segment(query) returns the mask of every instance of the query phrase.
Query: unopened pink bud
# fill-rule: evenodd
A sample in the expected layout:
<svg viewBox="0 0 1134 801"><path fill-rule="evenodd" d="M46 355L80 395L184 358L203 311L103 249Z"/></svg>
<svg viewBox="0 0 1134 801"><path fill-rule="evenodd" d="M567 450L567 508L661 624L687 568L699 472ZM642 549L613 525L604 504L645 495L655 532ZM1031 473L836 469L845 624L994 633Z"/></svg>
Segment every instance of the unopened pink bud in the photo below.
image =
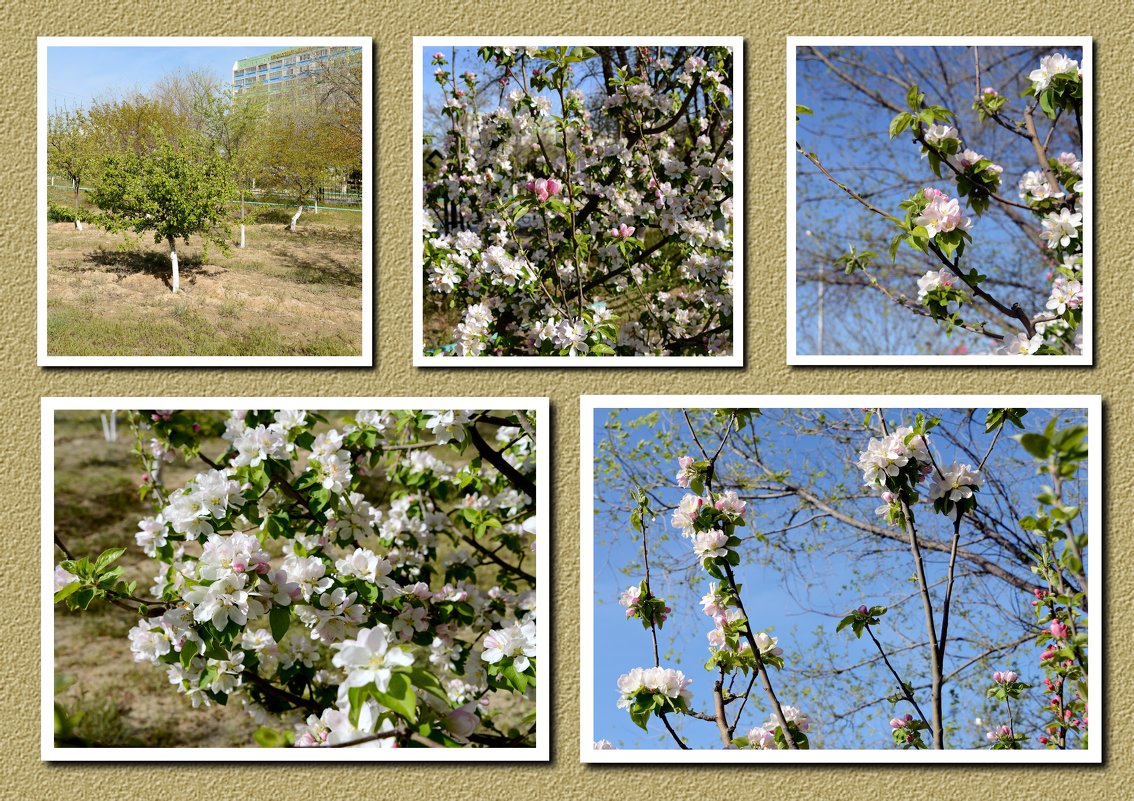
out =
<svg viewBox="0 0 1134 801"><path fill-rule="evenodd" d="M893 729L900 729L904 727L906 722L903 718L895 718L890 720L890 724Z"/></svg>
<svg viewBox="0 0 1134 801"><path fill-rule="evenodd" d="M1013 683L1017 681L1018 675L1013 671L1008 671L1003 674L1003 679L1005 683Z"/></svg>
<svg viewBox="0 0 1134 801"><path fill-rule="evenodd" d="M546 185L547 193L552 196L557 195L561 192L563 184L554 178L547 179Z"/></svg>
<svg viewBox="0 0 1134 801"><path fill-rule="evenodd" d="M862 615L867 615L869 610L865 605L861 605L856 611Z"/></svg>

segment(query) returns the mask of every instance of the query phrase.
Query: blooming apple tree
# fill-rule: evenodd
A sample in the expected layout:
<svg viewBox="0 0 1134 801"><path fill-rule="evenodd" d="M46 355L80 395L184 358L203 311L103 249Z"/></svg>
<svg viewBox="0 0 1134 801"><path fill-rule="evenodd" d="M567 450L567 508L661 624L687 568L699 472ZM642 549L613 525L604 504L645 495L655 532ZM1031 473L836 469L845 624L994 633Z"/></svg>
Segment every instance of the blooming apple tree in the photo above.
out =
<svg viewBox="0 0 1134 801"><path fill-rule="evenodd" d="M78 559L58 536L55 543L64 557L55 571L55 602L80 611L100 601L125 608L139 617L128 638L135 659L167 672L172 687L194 707L239 702L260 727L255 738L261 745L331 747L523 747L535 745L536 713L533 696L539 662L533 549L536 545L535 414L527 411L363 411L350 415L299 410L216 412L148 410L129 414L137 434L136 452L143 465L142 497L153 502L154 514L140 521L136 541L151 563L153 584L144 590L123 579L122 547ZM203 466L184 486L166 486L161 467L181 456Z"/></svg>
<svg viewBox="0 0 1134 801"><path fill-rule="evenodd" d="M850 185L825 164L820 150L836 147L820 130L802 135L795 145L802 162L837 189L836 201L856 204L882 223L883 247L850 248L837 262L843 270L823 279L878 292L877 297L909 313L935 321L945 334L984 339L994 353L1017 355L1067 355L1081 352L1084 291L1083 71L1078 59L1058 50L1039 55L1024 74L1006 74L1003 55L997 48L948 48L938 57L969 60L967 108L959 108L967 90L946 71L944 84L914 67L880 84L881 68L872 62L857 63L827 48L809 47L803 56L822 64L836 86L856 92L892 114L884 147L904 149L924 160L925 166L882 189ZM879 199L912 183L914 187L895 207ZM813 135L822 141L817 151L802 142ZM963 341L949 352L967 354L970 347ZM996 79L992 79L984 58L997 64ZM811 107L799 106L797 120L813 113ZM906 90L900 102L891 92L895 85ZM963 135L962 110L969 128ZM1005 82L998 88L989 82L998 79ZM956 77L965 67L953 66ZM804 236L820 236L808 228ZM919 58L920 50L905 57Z"/></svg>
<svg viewBox="0 0 1134 801"><path fill-rule="evenodd" d="M433 79L441 96L436 148L423 189L422 249L426 306L432 315L451 318L451 333L426 348L430 354L603 356L616 355L727 355L732 349L734 272L733 219L733 53L726 47L481 47L476 53L480 71L458 67L468 52L432 53Z"/></svg>
<svg viewBox="0 0 1134 801"><path fill-rule="evenodd" d="M653 663L630 667L617 680L618 706L643 730L655 719L681 750L694 747L687 742L695 720L715 724L720 746L727 749L809 749L816 734L863 709L885 703L892 707L887 730L890 744L901 749L966 748L959 717L979 712L985 746L997 750L1043 747L1059 750L1087 745L1087 533L1082 527L1081 474L1087 457L1086 424L1059 425L1055 417L1041 430L1028 426L1029 409L988 409L980 435L968 442L959 434L974 416L960 421L920 412L898 422L892 410L866 409L859 423L829 410L771 411L787 420L798 414L808 433L789 437L789 452L800 450L790 466L773 468L761 451L771 450L773 426L764 422L765 409L674 410L670 425L660 423L656 411L641 417L655 434L629 436L622 417L607 423L609 461L597 468L615 479L627 498L613 507L613 521L626 514L639 554L624 570L637 581L618 598L628 620L636 620L650 633ZM786 610L770 602L767 579L747 572L753 560L765 563L767 574L814 576L826 547L840 565L837 595L825 589L817 642L771 635ZM841 611L836 600L858 583L844 578L853 575L860 550L878 552L883 542L895 543L884 567L868 568L864 594L890 597L878 604L873 598ZM687 644L703 613L710 620L705 668L689 674L683 659L697 658ZM1005 641L986 643L993 614L977 611L987 596L1019 628ZM870 643L850 668L839 665L830 641ZM669 522L677 538L650 531L658 502L672 509ZM871 543L843 539L831 546L831 524L870 533ZM856 692L884 694L841 712L836 699L853 698ZM1024 516L1027 499L1013 484L1035 487L1038 512ZM1025 597L1034 608L1034 623L1022 622L1015 609ZM849 734L851 747L872 747L861 725ZM659 633L676 620L671 649L659 648ZM656 591L659 563L673 594L662 598ZM814 544L787 540L814 526L819 537ZM677 450L676 475L657 475ZM1034 478L1017 477L1008 464L1034 468ZM843 468L831 458L840 446L849 449ZM1016 430L1016 445L1005 452L1005 431ZM998 559L1000 544L1018 563ZM830 480L833 494L822 493L819 480ZM1011 596L992 586L992 581L1011 588ZM814 448L802 442L823 432Z"/></svg>

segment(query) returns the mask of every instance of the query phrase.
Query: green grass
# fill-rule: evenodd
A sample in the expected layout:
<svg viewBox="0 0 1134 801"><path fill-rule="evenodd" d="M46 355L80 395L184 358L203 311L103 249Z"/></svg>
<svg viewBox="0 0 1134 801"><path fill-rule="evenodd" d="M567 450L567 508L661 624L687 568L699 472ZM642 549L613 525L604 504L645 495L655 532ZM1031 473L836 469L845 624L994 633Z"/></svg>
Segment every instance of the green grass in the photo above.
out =
<svg viewBox="0 0 1134 801"><path fill-rule="evenodd" d="M52 351L77 356L112 356L153 355L188 356L204 354L220 356L341 356L358 355L357 344L341 337L318 337L302 342L280 342L280 332L270 325L257 325L247 330L222 332L200 315L184 306L173 307L174 320L166 321L159 320L104 318L92 317L80 307L50 307L49 303L47 329Z"/></svg>
<svg viewBox="0 0 1134 801"><path fill-rule="evenodd" d="M165 243L154 243L152 234L111 234L90 224L81 233L66 224L53 224L48 231L48 353L63 356L171 356L286 357L357 356L362 352L361 331L363 273L361 215L334 211L304 214L295 232L287 230L285 208L260 213L247 227L247 247L222 249L197 237L178 243L182 295L171 296L170 265ZM70 192L64 188L48 192L51 201L66 205Z"/></svg>

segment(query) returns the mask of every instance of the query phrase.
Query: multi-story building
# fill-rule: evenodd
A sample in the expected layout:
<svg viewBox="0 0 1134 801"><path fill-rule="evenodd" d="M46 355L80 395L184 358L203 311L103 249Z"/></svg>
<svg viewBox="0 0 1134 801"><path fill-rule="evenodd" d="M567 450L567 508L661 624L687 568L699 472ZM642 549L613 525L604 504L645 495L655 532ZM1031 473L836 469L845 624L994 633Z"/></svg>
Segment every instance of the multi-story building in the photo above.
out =
<svg viewBox="0 0 1134 801"><path fill-rule="evenodd" d="M321 70L328 61L347 55L362 52L360 47L341 47L313 46L288 49L238 60L233 64L232 75L233 94L237 95L250 92L264 92L268 94L276 94L289 89Z"/></svg>

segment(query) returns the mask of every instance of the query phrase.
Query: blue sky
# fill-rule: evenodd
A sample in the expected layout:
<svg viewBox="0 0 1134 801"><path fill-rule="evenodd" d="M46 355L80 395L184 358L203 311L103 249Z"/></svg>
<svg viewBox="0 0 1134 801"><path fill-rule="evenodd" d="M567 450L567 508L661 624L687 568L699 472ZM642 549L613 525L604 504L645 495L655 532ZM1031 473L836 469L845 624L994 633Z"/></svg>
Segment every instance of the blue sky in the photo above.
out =
<svg viewBox="0 0 1134 801"><path fill-rule="evenodd" d="M85 108L94 100L118 96L136 90L144 91L168 73L206 70L214 74L224 83L231 82L232 67L235 60L274 51L283 48L261 45L257 46L49 46L47 53L47 108L49 112L62 108Z"/></svg>
<svg viewBox="0 0 1134 801"><path fill-rule="evenodd" d="M796 571L772 550L772 559L762 559L754 542L744 543L736 578L743 585L742 598L757 628L779 637L790 667L832 666L818 657L809 659L817 636L836 643L839 664L853 664L876 654L868 639L856 640L847 632L836 636L833 628L843 613L859 604L885 604L895 591L895 582L913 572L906 553L888 557L890 569L876 571L872 560L856 563L835 548L824 548L793 561L807 565L805 574ZM619 569L641 560L641 544L632 537L626 517L613 503L623 500L598 479L595 486L594 595L594 735L626 748L673 747L663 729L652 724L648 735L633 724L624 710L616 709L618 676L632 668L653 666L651 635L637 620L626 620L619 594L642 579L640 570L627 575ZM701 569L664 575L657 566L669 557L690 568L697 563L688 544L668 522L672 510L686 491L675 486L676 456L698 451L677 424L672 459L665 463L666 485L651 487L666 503L649 529L653 592L661 598L686 598L686 603L670 602L675 611L659 634L662 666L678 666L693 679L693 708L711 712L711 679L702 666L709 655L706 635L713 626L696 603L712 581ZM847 455L822 436L799 434L773 424L778 413L771 409L758 423L762 458L776 467L790 467L797 484L825 470L824 487L843 480L856 491L862 475L844 461ZM890 705L880 704L876 720L861 720L858 739L850 742L819 723L827 747L888 748ZM1016 443L1002 436L995 459L1022 456L1013 474L1001 473L1017 491L1016 503L1029 511L1038 483L1027 457ZM789 683L785 673L771 672L781 703L799 706L820 720L838 705L822 704L805 678ZM740 536L774 528L791 501L764 501L750 505L747 528L737 531ZM674 722L693 747L720 748L718 735L712 723L685 719ZM954 739L955 747L974 747L985 733L970 720L979 713L983 699L966 699L964 726ZM651 410L599 410L595 412L594 456L604 435L604 423L614 418L626 426ZM971 447L982 454L989 441L981 426L961 427L962 410L934 411L963 432ZM1029 615L1028 598L1018 591L993 587L996 604ZM1025 417L1029 430L1042 429L1052 413L1034 409ZM930 582L943 575L943 559L929 552L927 560ZM941 439L936 454L947 461L969 461ZM965 643L952 646L946 669L956 667L968 655ZM630 445L656 436L663 424L631 432ZM765 719L765 713L746 713L738 736ZM904 413L897 409L886 413L892 423L903 419ZM892 631L883 642L901 641L905 633ZM1009 666L1026 676L1029 666L1014 662ZM909 659L919 660L923 654L915 650ZM877 687L879 696L893 687ZM902 657L892 657L901 670ZM717 443L704 442L711 451Z"/></svg>
<svg viewBox="0 0 1134 801"><path fill-rule="evenodd" d="M801 117L795 137L807 150L815 152L835 177L867 196L875 206L899 215L898 204L922 186L935 186L956 197L956 187L946 167L938 179L907 135L890 140L886 131L894 114L843 83L820 60L797 58L796 102L811 108L815 115ZM822 46L820 50L829 54L852 51L863 58L866 69L853 73L866 87L905 109L905 90L889 78L917 83L926 96L925 104L941 104L955 112L966 145L1005 167L999 194L1015 202L1019 178L1038 166L1030 143L989 122L980 125L971 107L976 92L972 47ZM857 292L859 316L851 318L829 294L824 306L824 353L940 353L963 342L971 352L996 346L991 340L959 331L948 339L936 323L897 308L877 292ZM802 254L845 253L852 244L862 251L867 232L885 232L878 263L890 264L885 248L894 229L831 185L802 154L797 154L797 248ZM1044 276L1049 268L1030 245L1022 246L1019 230L996 204L982 217L973 216L972 243L965 256L969 264L996 279L1013 273L1026 286L995 289L994 293L1037 314L1047 294ZM982 87L992 86L1009 99L1010 117L1020 118L1023 101L1017 96L1028 88L1027 73L1038 66L1038 57L1029 47L982 47ZM817 321L815 284L798 285L800 312L796 321L799 354L816 354ZM918 267L919 274L942 265L903 246L898 263ZM890 288L916 299L915 277L887 280ZM1051 142L1052 156L1073 147L1058 133ZM1045 52L1062 52L1079 60L1079 48L1045 48ZM1043 136L1050 124L1040 115L1037 124ZM839 269L828 263L828 276ZM898 50L907 63L896 60ZM855 341L866 338L866 347Z"/></svg>
<svg viewBox="0 0 1134 801"><path fill-rule="evenodd" d="M475 72L482 83L490 73L494 75L499 71L493 64L485 62L478 54L478 47L456 47L454 59L454 47L434 45L422 48L424 130L436 130L440 122L429 114L430 105L439 107L443 100L443 91L434 78L435 66L431 64L432 56L440 51L450 63L444 67L450 72L456 71L459 86L464 87L459 76L467 71ZM579 80L572 86L589 95L599 87L596 81L582 77L583 68L587 67L586 63L575 65ZM481 108L482 112L495 110L499 96L499 87L485 87L481 90L486 99ZM547 91L533 93L551 98L553 112L560 113L558 98L555 92ZM517 87L512 81L504 94ZM449 127L446 117L443 121L443 127Z"/></svg>

